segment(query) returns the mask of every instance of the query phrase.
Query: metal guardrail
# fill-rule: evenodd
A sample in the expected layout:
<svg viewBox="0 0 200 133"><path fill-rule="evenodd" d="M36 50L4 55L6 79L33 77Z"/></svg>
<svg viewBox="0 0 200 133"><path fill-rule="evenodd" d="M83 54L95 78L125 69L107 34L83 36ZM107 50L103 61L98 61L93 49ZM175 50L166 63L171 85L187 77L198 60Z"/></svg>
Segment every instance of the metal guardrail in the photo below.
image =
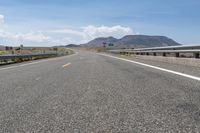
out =
<svg viewBox="0 0 200 133"><path fill-rule="evenodd" d="M160 47L156 47L146 48L134 49L134 51L139 51L154 50L189 50L196 49L200 49L200 45L182 45L180 46L174 46Z"/></svg>
<svg viewBox="0 0 200 133"><path fill-rule="evenodd" d="M162 54L162 56L166 56L166 54L169 54L174 53L176 57L179 57L180 55L180 53L192 53L194 58L200 58L200 45L196 45L194 46L177 46L161 47L144 48L136 49L127 49L113 50L109 50L109 52L119 54L133 54L148 55L153 54L155 56L158 54Z"/></svg>
<svg viewBox="0 0 200 133"><path fill-rule="evenodd" d="M47 53L45 54L28 54L16 55L18 54L12 55L0 55L0 61L4 61L16 59L25 59L40 58L44 58L57 56L57 54L55 53Z"/></svg>

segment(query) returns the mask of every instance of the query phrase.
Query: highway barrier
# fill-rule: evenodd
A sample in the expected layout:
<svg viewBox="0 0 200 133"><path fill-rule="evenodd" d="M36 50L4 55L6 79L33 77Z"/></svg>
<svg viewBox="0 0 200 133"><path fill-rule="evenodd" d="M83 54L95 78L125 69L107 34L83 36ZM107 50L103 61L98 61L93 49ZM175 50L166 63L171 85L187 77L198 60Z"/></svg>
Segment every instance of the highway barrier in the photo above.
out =
<svg viewBox="0 0 200 133"><path fill-rule="evenodd" d="M128 54L145 55L151 55L155 56L159 55L166 56L168 54L174 54L176 58L177 57L180 57L180 54L191 54L192 52L193 56L192 57L196 58L200 58L200 45L197 45L193 46L176 46L160 47L143 48L137 49L123 49L109 50L109 52L117 54Z"/></svg>
<svg viewBox="0 0 200 133"><path fill-rule="evenodd" d="M15 62L20 62L28 60L32 60L45 58L54 57L58 55L55 53L47 53L45 54L23 54L7 55L0 55L0 64L10 63Z"/></svg>

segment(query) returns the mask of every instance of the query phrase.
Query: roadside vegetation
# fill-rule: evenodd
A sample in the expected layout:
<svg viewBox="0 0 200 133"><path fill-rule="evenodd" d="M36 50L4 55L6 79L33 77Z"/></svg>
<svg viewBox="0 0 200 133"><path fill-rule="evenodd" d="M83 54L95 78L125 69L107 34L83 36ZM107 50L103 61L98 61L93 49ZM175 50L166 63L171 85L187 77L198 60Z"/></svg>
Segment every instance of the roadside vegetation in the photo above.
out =
<svg viewBox="0 0 200 133"><path fill-rule="evenodd" d="M0 50L0 55L3 55L7 53L6 51L2 50Z"/></svg>

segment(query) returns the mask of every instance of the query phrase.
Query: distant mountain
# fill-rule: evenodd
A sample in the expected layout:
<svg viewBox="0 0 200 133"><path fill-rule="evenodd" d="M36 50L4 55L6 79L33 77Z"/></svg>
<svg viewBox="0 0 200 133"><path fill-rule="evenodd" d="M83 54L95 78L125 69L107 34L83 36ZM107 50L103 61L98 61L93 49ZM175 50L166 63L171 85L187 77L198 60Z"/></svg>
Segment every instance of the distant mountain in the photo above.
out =
<svg viewBox="0 0 200 133"><path fill-rule="evenodd" d="M105 37L97 38L91 41L86 44L84 44L84 46L95 47L101 47L105 45L110 46L110 43L111 44L115 45L113 46L111 45L114 48L131 48L148 47L154 47L165 46L169 46L182 45L169 38L164 36L157 36L139 35L127 35L120 39L117 39L113 37Z"/></svg>
<svg viewBox="0 0 200 133"><path fill-rule="evenodd" d="M86 44L83 44L86 46L90 46L99 47L104 45L104 43L117 43L118 39L117 39L113 37L99 37L101 38L97 38L91 41Z"/></svg>
<svg viewBox="0 0 200 133"><path fill-rule="evenodd" d="M69 48L74 47L80 47L80 45L73 44L69 44L64 47L67 47Z"/></svg>
<svg viewBox="0 0 200 133"><path fill-rule="evenodd" d="M67 44L69 45L64 45L52 46L55 47L65 47L69 48L80 47L80 45L72 44Z"/></svg>

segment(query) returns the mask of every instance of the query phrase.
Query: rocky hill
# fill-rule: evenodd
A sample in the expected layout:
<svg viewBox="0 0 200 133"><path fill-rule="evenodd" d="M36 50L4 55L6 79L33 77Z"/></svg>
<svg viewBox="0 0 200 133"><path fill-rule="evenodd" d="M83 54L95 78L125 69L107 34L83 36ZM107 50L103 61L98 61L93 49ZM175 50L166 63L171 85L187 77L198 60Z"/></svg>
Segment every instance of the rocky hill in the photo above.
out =
<svg viewBox="0 0 200 133"><path fill-rule="evenodd" d="M105 37L97 38L85 44L83 44L84 46L95 47L101 47L105 45L114 47L115 48L130 48L147 47L154 47L165 46L169 46L182 45L167 37L163 36L157 36L139 35L127 35L120 39L117 39L113 37ZM110 45L111 44L113 45Z"/></svg>

